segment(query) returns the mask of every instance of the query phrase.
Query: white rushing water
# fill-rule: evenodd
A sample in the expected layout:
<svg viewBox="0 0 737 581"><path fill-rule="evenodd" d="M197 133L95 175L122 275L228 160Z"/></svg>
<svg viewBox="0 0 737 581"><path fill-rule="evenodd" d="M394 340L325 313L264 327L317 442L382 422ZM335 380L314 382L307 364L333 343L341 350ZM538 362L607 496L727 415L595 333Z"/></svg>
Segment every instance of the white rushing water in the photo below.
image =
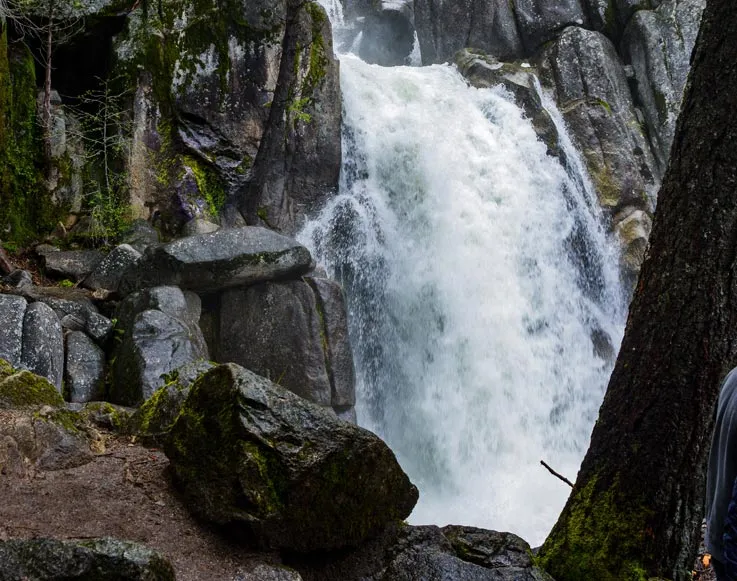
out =
<svg viewBox="0 0 737 581"><path fill-rule="evenodd" d="M601 229L587 180L546 154L531 125L505 91L471 89L454 68L447 66L382 68L348 55L341 57L341 80L344 102L344 161L340 191L300 235L319 261L346 288L353 346L357 365L359 423L385 438L420 491L420 500L410 520L416 524L464 524L517 532L534 546L542 541L557 517L571 489L540 467L541 458L573 480L584 453L611 369L612 359L596 356L595 338L609 337L616 347L622 334L623 309L614 253ZM569 168L576 168L575 152L568 150Z"/></svg>

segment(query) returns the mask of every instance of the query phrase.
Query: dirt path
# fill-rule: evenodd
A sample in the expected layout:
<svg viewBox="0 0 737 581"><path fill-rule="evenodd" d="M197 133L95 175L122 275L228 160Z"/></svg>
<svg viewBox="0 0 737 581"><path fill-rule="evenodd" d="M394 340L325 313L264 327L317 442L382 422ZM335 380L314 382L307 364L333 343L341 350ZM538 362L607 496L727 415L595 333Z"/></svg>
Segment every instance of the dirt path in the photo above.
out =
<svg viewBox="0 0 737 581"><path fill-rule="evenodd" d="M0 539L17 538L53 537L61 539L108 536L142 543L165 554L175 567L178 581L231 581L240 569L249 569L256 559L261 562L268 561L268 556L254 554L234 545L195 521L171 489L166 471L169 462L162 452L131 444L125 439L113 439L108 442L107 452L85 466L54 472L38 472L32 477L22 478L0 474Z"/></svg>

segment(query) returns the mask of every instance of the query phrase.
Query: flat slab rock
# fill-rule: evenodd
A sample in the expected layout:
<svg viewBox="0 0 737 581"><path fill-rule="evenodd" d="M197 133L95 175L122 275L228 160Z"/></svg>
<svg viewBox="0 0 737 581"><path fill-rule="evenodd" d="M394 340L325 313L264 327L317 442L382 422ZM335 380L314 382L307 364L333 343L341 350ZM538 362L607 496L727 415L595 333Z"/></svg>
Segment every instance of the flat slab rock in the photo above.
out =
<svg viewBox="0 0 737 581"><path fill-rule="evenodd" d="M104 538L102 539L68 540L42 539L0 541L0 562L2 566L0 573L0 581L13 581L23 579L38 581L56 581L76 579L94 579L100 581L175 581L174 569L167 559L158 553L136 543Z"/></svg>
<svg viewBox="0 0 737 581"><path fill-rule="evenodd" d="M312 259L309 250L294 240L267 229L258 227L244 227L187 237L165 245L148 248L139 262L128 270L124 275L118 291L125 295L142 288L166 285L172 285L198 292L211 292L270 280L300 276L310 270Z"/></svg>

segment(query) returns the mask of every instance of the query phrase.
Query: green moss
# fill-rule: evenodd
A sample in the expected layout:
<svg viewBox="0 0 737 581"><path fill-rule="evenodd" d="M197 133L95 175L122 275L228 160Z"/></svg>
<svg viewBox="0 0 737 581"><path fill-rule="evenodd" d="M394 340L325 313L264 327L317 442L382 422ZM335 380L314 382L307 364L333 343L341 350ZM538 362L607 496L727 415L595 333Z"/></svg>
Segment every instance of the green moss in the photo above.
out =
<svg viewBox="0 0 737 581"><path fill-rule="evenodd" d="M14 368L10 364L10 363L0 357L0 381L6 378L15 373Z"/></svg>
<svg viewBox="0 0 737 581"><path fill-rule="evenodd" d="M42 180L42 148L36 114L36 81L34 60L28 48L21 44L8 45L7 32L4 28L0 32L0 226L3 232L3 239L22 244L26 243L51 229L55 223L53 206Z"/></svg>
<svg viewBox="0 0 737 581"><path fill-rule="evenodd" d="M65 405L61 395L49 381L28 371L22 370L8 376L0 382L0 407L11 408L18 408L48 405L56 407ZM7 368L2 371L6 372Z"/></svg>
<svg viewBox="0 0 737 581"><path fill-rule="evenodd" d="M94 423L121 433L127 433L131 414L124 408L119 407L106 402L90 402L85 405L83 409L79 412L80 417L87 421Z"/></svg>
<svg viewBox="0 0 737 581"><path fill-rule="evenodd" d="M659 119L661 123L666 123L668 118L668 107L667 100L664 93L656 88L654 90L654 97Z"/></svg>
<svg viewBox="0 0 737 581"><path fill-rule="evenodd" d="M225 202L226 198L226 194L222 183L215 169L210 166L203 163L191 156L184 156L183 161L184 166L189 168L192 172L198 189L201 196L207 204L208 211L213 217L217 217Z"/></svg>
<svg viewBox="0 0 737 581"><path fill-rule="evenodd" d="M634 506L622 503L619 498L619 487L616 478L613 484L603 491L597 490L597 479L593 478L584 487L574 491L562 516L541 549L536 562L559 581L647 581L646 569L639 556L649 540L647 533L647 522L651 514L647 508Z"/></svg>

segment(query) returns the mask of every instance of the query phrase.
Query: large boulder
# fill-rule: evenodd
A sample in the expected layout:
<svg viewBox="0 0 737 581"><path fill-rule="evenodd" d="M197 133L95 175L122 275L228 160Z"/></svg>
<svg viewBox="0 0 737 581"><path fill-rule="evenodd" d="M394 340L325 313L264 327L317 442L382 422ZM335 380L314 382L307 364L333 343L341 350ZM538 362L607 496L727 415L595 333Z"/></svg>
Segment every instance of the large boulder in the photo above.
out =
<svg viewBox="0 0 737 581"><path fill-rule="evenodd" d="M279 283L266 283L224 292L221 298L219 340L217 351L217 360L237 363L267 378L316 404L327 406L331 404L331 387L326 366L326 355L323 344L324 330L317 306L315 295L310 286L302 281L287 281Z"/></svg>
<svg viewBox="0 0 737 581"><path fill-rule="evenodd" d="M665 171L680 109L683 91L688 77L691 56L698 32L705 0L669 0L664 2L655 10L640 10L633 15L624 33L622 44L624 58L632 64L635 76L637 97L642 106L652 145L661 173Z"/></svg>
<svg viewBox="0 0 737 581"><path fill-rule="evenodd" d="M128 271L122 280L119 291L126 294L142 288L164 285L171 285L199 292L209 292L271 280L298 276L309 272L312 260L309 251L294 240L261 227L244 227L184 238L165 245L148 248L141 260Z"/></svg>
<svg viewBox="0 0 737 581"><path fill-rule="evenodd" d="M65 388L69 402L81 403L102 400L104 396L106 365L105 353L84 333L80 331L71 331L66 336Z"/></svg>
<svg viewBox="0 0 737 581"><path fill-rule="evenodd" d="M171 431L165 447L175 481L182 491L190 510L206 521L230 527L261 546L305 552L355 546L381 531L388 523L407 517L417 501L418 493L398 464L391 450L374 434L336 418L334 414L235 364L226 364L209 371L195 383Z"/></svg>
<svg viewBox="0 0 737 581"><path fill-rule="evenodd" d="M207 352L198 349L197 342L192 340L188 326L181 320L156 309L148 309L136 315L129 332L125 334L113 366L113 381L110 393L111 401L124 405L138 405L153 395L156 390L167 382L167 378L179 368L189 363L207 358Z"/></svg>
<svg viewBox="0 0 737 581"><path fill-rule="evenodd" d="M413 581L419 579L450 581L552 581L551 577L534 564L529 545L515 535L470 527L450 526L441 529L435 526L403 526L389 527L382 536L365 544L356 550L330 556L319 561L301 562L297 559L291 564L297 568L305 581Z"/></svg>
<svg viewBox="0 0 737 581"><path fill-rule="evenodd" d="M0 581L13 581L21 579L32 579L36 581L56 581L78 579L93 579L97 581L175 581L174 571L170 563L164 556L141 545L135 543L107 538L105 539L63 540L50 539L14 540L0 541L0 561L3 565L0 574Z"/></svg>
<svg viewBox="0 0 737 581"><path fill-rule="evenodd" d="M25 477L35 469L56 470L79 466L93 459L89 443L83 429L83 419L63 408L64 402L56 388L44 378L25 370L16 370L0 358L0 473L10 473Z"/></svg>
<svg viewBox="0 0 737 581"><path fill-rule="evenodd" d="M111 291L116 291L124 273L130 266L135 264L140 259L141 254L131 246L127 244L121 244L112 250L95 268L92 273L83 280L82 285L90 289L99 289Z"/></svg>
<svg viewBox="0 0 737 581"><path fill-rule="evenodd" d="M515 0L514 5L516 19L521 38L528 55L536 50L544 43L553 39L567 26L580 26L587 23L587 15L579 0L560 0L553 2L546 0Z"/></svg>
<svg viewBox="0 0 737 581"><path fill-rule="evenodd" d="M27 306L27 301L22 297L11 295L6 295L0 294L0 358L4 359L14 366L21 365L23 332L23 322Z"/></svg>
<svg viewBox="0 0 737 581"><path fill-rule="evenodd" d="M23 323L23 330L21 366L38 375L45 377L61 392L64 366L64 344L61 324L55 312L47 304L36 302L31 304L26 308Z"/></svg>
<svg viewBox="0 0 737 581"><path fill-rule="evenodd" d="M333 281L310 278L306 280L266 283L223 292L220 303L216 355L217 360L237 363L271 380L314 403L324 406L333 406L336 412L350 412L355 404L355 381L351 348L349 343L346 310L341 287Z"/></svg>

